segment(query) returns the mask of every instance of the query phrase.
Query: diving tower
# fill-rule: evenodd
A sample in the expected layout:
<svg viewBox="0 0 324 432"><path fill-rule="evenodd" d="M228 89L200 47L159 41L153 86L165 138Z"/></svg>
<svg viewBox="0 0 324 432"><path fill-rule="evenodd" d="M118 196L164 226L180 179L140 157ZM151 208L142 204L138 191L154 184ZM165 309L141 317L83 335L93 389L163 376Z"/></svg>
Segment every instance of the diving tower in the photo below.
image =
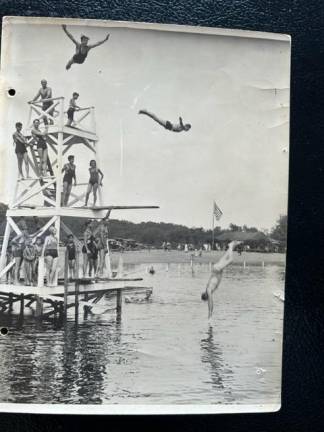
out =
<svg viewBox="0 0 324 432"><path fill-rule="evenodd" d="M28 143L28 158L31 176L30 178L15 180L13 195L6 214L7 221L2 245L0 263L0 280L13 265L14 261L6 265L6 253L11 235L21 235L22 231L18 222L20 218L38 217L39 225L34 233L29 233L34 240L38 237L44 235L51 226L55 226L59 242L62 233L74 235L76 243L80 245L78 238L64 222L63 218L73 217L89 219L108 220L112 210L133 209L158 208L157 206L131 206L103 205L102 198L102 186L98 188L99 207L84 207L83 205L88 183L80 183L73 187L68 205L63 207L61 198L63 185L63 159L72 148L76 156L81 147L86 150L89 159L94 159L100 168L98 137L96 132L95 115L95 107L82 108L75 113L74 127L65 125L66 115L64 97L57 97L49 99L29 102L29 115L27 125L24 134ZM41 123L40 130L44 132L47 128L46 141L48 149L47 170L45 177L41 175L37 146L31 133L32 126L35 119L39 119ZM43 109L44 102L52 103L47 109Z"/></svg>

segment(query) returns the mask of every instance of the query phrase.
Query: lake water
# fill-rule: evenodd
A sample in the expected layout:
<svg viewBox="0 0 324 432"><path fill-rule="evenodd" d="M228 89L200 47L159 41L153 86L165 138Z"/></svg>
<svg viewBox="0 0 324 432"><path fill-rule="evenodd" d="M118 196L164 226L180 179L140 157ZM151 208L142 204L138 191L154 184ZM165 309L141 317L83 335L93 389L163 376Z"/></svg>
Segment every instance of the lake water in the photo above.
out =
<svg viewBox="0 0 324 432"><path fill-rule="evenodd" d="M72 319L59 328L50 323L38 322L26 316L23 326L18 326L16 316L1 316L0 324L9 326L8 336L0 336L0 401L23 403L110 404L280 404L283 304L273 293L283 293L284 279L284 267L274 266L252 266L247 268L232 266L226 269L219 289L215 294L214 314L210 326L207 321L207 304L199 299L209 275L209 265L197 264L193 275L188 264L155 264L156 274L146 276L146 283L154 289L151 303L123 303L122 322L116 322L114 313L88 316L86 320L80 319L77 325ZM129 272L145 270L146 265L128 266Z"/></svg>

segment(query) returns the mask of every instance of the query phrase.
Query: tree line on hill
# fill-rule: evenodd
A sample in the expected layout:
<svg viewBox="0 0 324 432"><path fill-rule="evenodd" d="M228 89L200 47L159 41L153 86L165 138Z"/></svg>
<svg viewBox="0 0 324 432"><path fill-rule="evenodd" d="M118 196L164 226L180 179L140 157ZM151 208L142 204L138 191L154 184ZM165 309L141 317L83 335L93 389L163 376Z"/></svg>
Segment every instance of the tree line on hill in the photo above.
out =
<svg viewBox="0 0 324 432"><path fill-rule="evenodd" d="M199 247L207 243L211 243L212 235L212 230L199 227L190 228L183 225L160 222L147 222L135 223L124 220L111 219L109 222L109 234L110 238L132 239L139 243L156 247L161 247L163 242L169 242L174 245L187 243ZM281 215L272 230L267 234L269 238L273 239L281 243L285 248L287 233L287 215ZM228 229L215 228L214 233L215 238L219 235L225 232L248 232L255 233L260 232L257 228L244 225L242 226L230 224ZM65 223L78 237L82 237L84 229L84 219L74 217L64 220ZM4 232L7 206L0 202L0 222L1 236ZM31 232L34 232L35 221L31 218L26 218Z"/></svg>

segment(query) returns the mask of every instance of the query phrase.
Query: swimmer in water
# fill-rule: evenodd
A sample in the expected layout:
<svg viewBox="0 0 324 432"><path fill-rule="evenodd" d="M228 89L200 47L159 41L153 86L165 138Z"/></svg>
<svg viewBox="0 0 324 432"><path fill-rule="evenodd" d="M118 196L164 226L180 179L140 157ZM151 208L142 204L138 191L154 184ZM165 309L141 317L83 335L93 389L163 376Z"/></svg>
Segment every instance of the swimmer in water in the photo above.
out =
<svg viewBox="0 0 324 432"><path fill-rule="evenodd" d="M212 315L213 311L213 295L216 290L219 286L221 282L223 274L223 270L230 264L232 263L233 259L233 252L235 247L242 243L242 242L234 240L228 244L228 249L224 255L220 258L218 262L214 264L212 269L212 273L207 284L206 291L201 294L201 299L208 302L208 319L210 319Z"/></svg>
<svg viewBox="0 0 324 432"><path fill-rule="evenodd" d="M62 25L63 30L66 34L76 46L76 50L73 56L68 62L66 66L66 70L69 70L73 64L83 64L88 55L89 51L94 48L102 44L107 41L110 35L108 33L104 40L98 42L88 46L89 37L85 36L86 35L81 35L80 42L76 41L72 34L68 31L66 25Z"/></svg>
<svg viewBox="0 0 324 432"><path fill-rule="evenodd" d="M139 114L143 114L146 115L151 118L166 129L175 132L189 131L191 128L191 124L187 123L183 125L183 121L181 117L179 117L179 123L177 124L172 124L170 121L166 120L166 121L161 119L154 114L144 109L139 111Z"/></svg>

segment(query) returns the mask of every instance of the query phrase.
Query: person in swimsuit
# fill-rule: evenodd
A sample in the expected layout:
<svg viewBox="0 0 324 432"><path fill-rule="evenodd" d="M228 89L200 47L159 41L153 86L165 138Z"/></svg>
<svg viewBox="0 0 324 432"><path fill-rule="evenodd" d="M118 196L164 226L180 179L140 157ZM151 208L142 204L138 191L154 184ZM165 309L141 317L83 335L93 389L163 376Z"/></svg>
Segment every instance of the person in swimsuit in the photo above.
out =
<svg viewBox="0 0 324 432"><path fill-rule="evenodd" d="M13 249L12 245L8 245L6 253L6 266L10 264L14 258L13 253ZM14 280L14 266L12 266L6 273L6 283L8 284L12 284Z"/></svg>
<svg viewBox="0 0 324 432"><path fill-rule="evenodd" d="M63 183L62 203L60 204L63 206L67 206L70 195L72 188L72 180L74 180L74 185L75 187L77 183L76 180L76 167L74 163L74 157L75 156L71 155L68 158L68 163L66 163L63 167L62 172L64 172Z"/></svg>
<svg viewBox="0 0 324 432"><path fill-rule="evenodd" d="M24 268L25 284L28 286L32 285L33 281L33 275L34 263L36 259L36 251L35 247L32 243L32 241L31 237L27 237L26 240L25 246L23 252Z"/></svg>
<svg viewBox="0 0 324 432"><path fill-rule="evenodd" d="M33 127L31 131L31 133L37 145L37 149L39 156L39 162L40 166L39 167L40 175L41 177L46 176L47 166L48 153L48 149L46 141L46 137L48 131L47 126L43 132L39 129L40 122L37 118L33 122Z"/></svg>
<svg viewBox="0 0 324 432"><path fill-rule="evenodd" d="M97 247L99 254L99 261L98 272L99 276L103 276L103 272L105 265L105 258L107 250L108 233L107 220L103 220L99 227L99 229L96 236L96 241Z"/></svg>
<svg viewBox="0 0 324 432"><path fill-rule="evenodd" d="M183 125L183 121L181 117L179 117L179 124L172 124L170 121L166 120L166 121L161 119L154 114L144 109L139 111L139 114L143 114L146 115L151 118L166 129L175 132L189 131L191 128L191 124L187 123Z"/></svg>
<svg viewBox="0 0 324 432"><path fill-rule="evenodd" d="M54 112L54 108L50 109L48 109L54 105L54 104L52 100L46 100L48 99L52 99L52 90L51 88L47 86L47 82L44 78L41 81L41 87L36 95L32 101L33 102L37 101L39 98L44 101L42 104L42 110L47 114L51 116L53 116ZM48 123L52 124L54 123L53 119L44 114L42 118L43 118L44 124L47 125Z"/></svg>
<svg viewBox="0 0 324 432"><path fill-rule="evenodd" d="M79 110L81 109L76 103L77 98L78 100L79 94L80 93L74 92L72 95L72 99L70 99L69 106L69 108L67 112L68 120L66 126L72 127L72 125L74 122L74 112Z"/></svg>
<svg viewBox="0 0 324 432"><path fill-rule="evenodd" d="M95 241L95 237L91 236L87 244L88 253L89 271L89 277L93 276L91 275L93 270L93 275L95 277L97 273L98 252L97 245Z"/></svg>
<svg viewBox="0 0 324 432"><path fill-rule="evenodd" d="M90 254L90 250L88 248L88 244L90 240L93 235L93 224L91 220L88 220L85 225L85 230L83 236L83 241L84 243L82 248L83 260L83 277L86 277L87 268L88 264L88 254Z"/></svg>
<svg viewBox="0 0 324 432"><path fill-rule="evenodd" d="M45 259L46 271L46 278L48 286L54 286L56 282L56 277L58 261L58 240L56 236L56 230L53 226L48 229L49 233L44 242L42 253L42 257L46 258Z"/></svg>
<svg viewBox="0 0 324 432"><path fill-rule="evenodd" d="M239 241L234 240L228 244L228 249L225 253L219 260L218 262L214 264L212 269L212 273L208 281L206 289L201 295L201 299L208 302L208 319L210 319L212 315L213 311L213 295L216 290L219 286L221 282L223 274L224 269L233 261L233 251L235 247L242 243Z"/></svg>
<svg viewBox="0 0 324 432"><path fill-rule="evenodd" d="M89 197L91 192L93 192L93 207L95 207L97 199L97 195L98 185L102 186L102 181L104 176L100 169L98 168L95 160L91 160L90 162L90 166L89 170L90 176L86 194L85 205L87 208Z"/></svg>
<svg viewBox="0 0 324 432"><path fill-rule="evenodd" d="M66 245L68 256L69 275L70 281L71 279L76 277L76 266L75 268L76 260L76 251L77 253L76 246L74 241L74 237L71 233L68 237Z"/></svg>
<svg viewBox="0 0 324 432"><path fill-rule="evenodd" d="M91 45L88 45L89 38L85 35L81 35L80 42L76 41L72 34L68 31L66 25L62 25L63 30L66 34L76 46L75 54L73 56L68 62L66 66L66 70L69 70L73 64L83 64L90 50L102 44L107 41L110 35L108 34L103 40Z"/></svg>
<svg viewBox="0 0 324 432"><path fill-rule="evenodd" d="M27 229L21 229L21 234L18 235L12 239L11 243L13 250L13 255L15 262L14 278L14 282L17 286L20 282L20 272L23 260L23 251L25 246L26 240L29 236Z"/></svg>
<svg viewBox="0 0 324 432"><path fill-rule="evenodd" d="M23 134L21 133L22 127L22 123L18 122L15 124L16 130L13 135L13 140L18 163L19 179L24 179L23 170L22 171L23 161L25 165L26 174L27 178L30 178L29 173L29 166L27 148L28 145L27 140Z"/></svg>

